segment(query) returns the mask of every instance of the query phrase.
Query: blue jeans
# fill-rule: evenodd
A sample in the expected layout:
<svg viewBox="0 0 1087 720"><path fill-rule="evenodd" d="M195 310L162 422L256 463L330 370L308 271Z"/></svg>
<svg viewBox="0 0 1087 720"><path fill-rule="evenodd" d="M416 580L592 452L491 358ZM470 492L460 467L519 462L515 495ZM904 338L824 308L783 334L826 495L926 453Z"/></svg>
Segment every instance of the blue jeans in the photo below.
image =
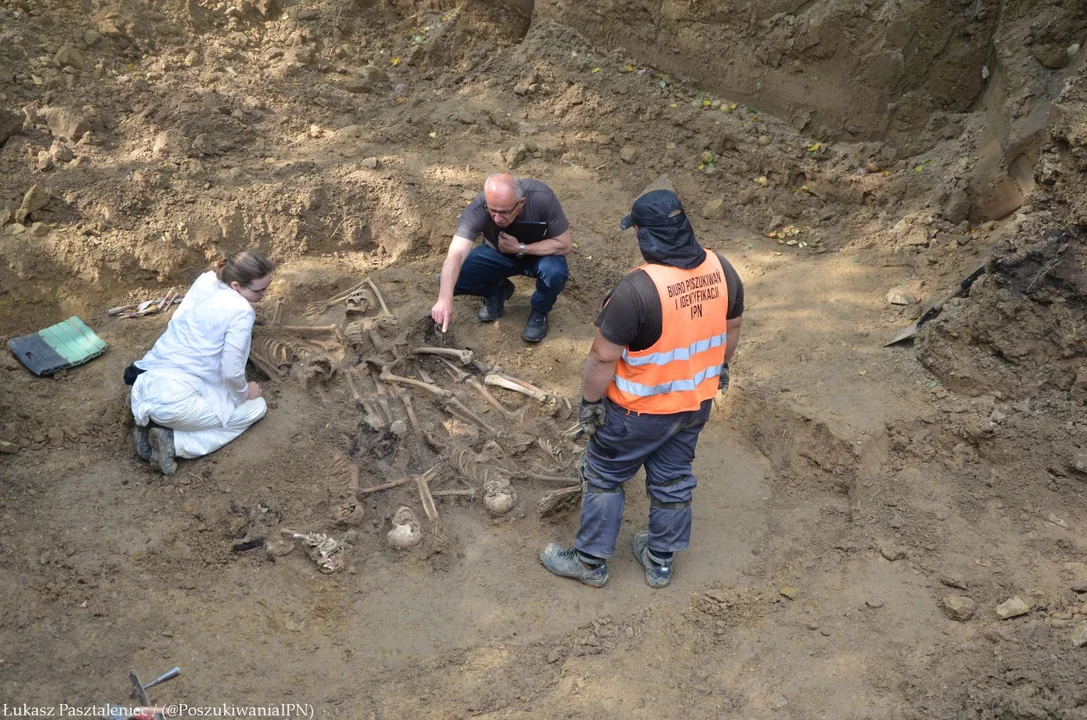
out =
<svg viewBox="0 0 1087 720"><path fill-rule="evenodd" d="M500 293L502 281L506 278L521 275L536 278L536 289L531 298L531 308L542 313L549 313L566 284L568 277L568 269L565 256L527 256L519 258L501 253L485 244L474 247L464 262L454 289L454 295L472 295L487 298L495 297Z"/></svg>
<svg viewBox="0 0 1087 720"><path fill-rule="evenodd" d="M580 471L583 490L580 525L575 544L576 550L601 558L609 558L613 555L625 505L623 485L644 465L650 506L648 527L649 549L664 552L684 550L689 544L692 523L691 502L697 481L692 471L698 437L709 417L713 400L705 401L698 410L664 415L633 414L606 399L607 412L605 424L594 433L581 463Z"/></svg>

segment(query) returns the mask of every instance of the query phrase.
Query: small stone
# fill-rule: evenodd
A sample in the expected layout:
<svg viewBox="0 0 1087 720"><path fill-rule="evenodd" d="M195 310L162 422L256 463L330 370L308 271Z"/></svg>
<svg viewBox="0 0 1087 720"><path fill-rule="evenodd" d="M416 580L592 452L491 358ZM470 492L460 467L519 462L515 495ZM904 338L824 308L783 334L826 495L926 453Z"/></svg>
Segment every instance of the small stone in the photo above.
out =
<svg viewBox="0 0 1087 720"><path fill-rule="evenodd" d="M317 11L309 9L299 9L294 14L296 19L300 21L311 21L316 19L319 15Z"/></svg>
<svg viewBox="0 0 1087 720"><path fill-rule="evenodd" d="M625 634L626 634L628 638L633 638L635 633L634 634L634 630L632 626L629 626L625 628Z"/></svg>
<svg viewBox="0 0 1087 720"><path fill-rule="evenodd" d="M12 136L22 132L24 120L24 115L4 109L0 109L0 145L2 145Z"/></svg>
<svg viewBox="0 0 1087 720"><path fill-rule="evenodd" d="M44 172L53 169L55 164L51 155L45 149L38 152L35 165L38 170Z"/></svg>
<svg viewBox="0 0 1087 720"><path fill-rule="evenodd" d="M830 637L831 635L831 631L827 629L824 628L819 631L822 636L826 637Z"/></svg>
<svg viewBox="0 0 1087 720"><path fill-rule="evenodd" d="M87 29L83 35L83 42L89 47L96 45L101 40L101 34L97 31L93 29Z"/></svg>
<svg viewBox="0 0 1087 720"><path fill-rule="evenodd" d="M561 648L552 648L548 653L547 658L547 662L552 665L562 659L563 654Z"/></svg>
<svg viewBox="0 0 1087 720"><path fill-rule="evenodd" d="M815 631L819 630L819 626L817 623L811 622L806 626L809 631Z"/></svg>
<svg viewBox="0 0 1087 720"><path fill-rule="evenodd" d="M1067 49L1053 42L1034 46L1034 55L1040 64L1049 69L1056 70L1062 69L1067 65L1070 59Z"/></svg>
<svg viewBox="0 0 1087 720"><path fill-rule="evenodd" d="M30 227L28 232L31 236L38 237L44 237L48 235L50 231L50 227L46 224L41 222L35 222Z"/></svg>
<svg viewBox="0 0 1087 720"><path fill-rule="evenodd" d="M42 113L52 134L56 137L65 139L73 142L77 142L91 131L91 125L83 115L71 109L62 107L50 107L44 109Z"/></svg>
<svg viewBox="0 0 1087 720"><path fill-rule="evenodd" d="M962 622L970 619L976 611L976 604L974 600L966 596L956 595L950 595L943 599L942 604L945 612L951 619Z"/></svg>
<svg viewBox="0 0 1087 720"><path fill-rule="evenodd" d="M344 90L351 93L358 94L369 93L373 88L372 84L364 78L353 78L346 81L342 86Z"/></svg>
<svg viewBox="0 0 1087 720"><path fill-rule="evenodd" d="M183 65L190 68L200 66L202 63L202 57L195 51L190 51L183 60Z"/></svg>
<svg viewBox="0 0 1087 720"><path fill-rule="evenodd" d="M81 53L76 49L70 46L62 46L55 56L55 61L62 67L72 67L76 69L83 69L85 62Z"/></svg>
<svg viewBox="0 0 1087 720"><path fill-rule="evenodd" d="M942 213L945 220L956 226L964 220L968 220L971 208L971 203L968 195L962 188L956 188L951 191L947 200L944 205Z"/></svg>
<svg viewBox="0 0 1087 720"><path fill-rule="evenodd" d="M955 577L945 575L940 577L940 583L946 586L957 589L964 590L964 591L968 589L966 584L962 579Z"/></svg>
<svg viewBox="0 0 1087 720"><path fill-rule="evenodd" d="M639 151L637 147L629 145L622 147L620 154L621 161L627 164L634 164L639 159Z"/></svg>
<svg viewBox="0 0 1087 720"><path fill-rule="evenodd" d="M50 202L51 198L50 194L43 188L36 183L27 192L24 196L21 206L15 213L15 222L22 224L32 214L43 208Z"/></svg>
<svg viewBox="0 0 1087 720"><path fill-rule="evenodd" d="M1087 473L1087 453L1078 453L1073 460L1073 466L1076 471L1083 473Z"/></svg>
<svg viewBox="0 0 1087 720"><path fill-rule="evenodd" d="M1087 645L1087 621L1079 623L1074 629L1071 636L1072 642L1075 647L1082 647Z"/></svg>
<svg viewBox="0 0 1087 720"><path fill-rule="evenodd" d="M763 146L768 146L770 143L770 137L767 135L760 135L758 138L758 145Z"/></svg>
<svg viewBox="0 0 1087 720"><path fill-rule="evenodd" d="M1031 609L1027 603L1017 596L1015 596L997 606L996 611L998 615L1001 619L1008 619L1029 613Z"/></svg>
<svg viewBox="0 0 1087 720"><path fill-rule="evenodd" d="M1061 528L1068 529L1068 523L1064 520L1060 518L1053 513L1050 513L1047 519L1049 522Z"/></svg>
<svg viewBox="0 0 1087 720"><path fill-rule="evenodd" d="M991 220L985 222L981 224L980 229L985 232L991 232L997 228L997 222Z"/></svg>
<svg viewBox="0 0 1087 720"><path fill-rule="evenodd" d="M704 218L712 220L721 219L724 215L725 200L722 198L717 198L708 202L702 209L701 213Z"/></svg>
<svg viewBox="0 0 1087 720"><path fill-rule="evenodd" d="M209 136L205 133L201 133L196 135L191 144L192 151L199 155L210 155L215 153L215 145Z"/></svg>
<svg viewBox="0 0 1087 720"><path fill-rule="evenodd" d="M787 586L780 589L780 594L788 599L793 600L799 595L800 591L797 587Z"/></svg>
<svg viewBox="0 0 1087 720"><path fill-rule="evenodd" d="M903 241L905 245L912 246L925 246L929 244L930 239L926 228L921 226L914 226L909 231Z"/></svg>
<svg viewBox="0 0 1087 720"><path fill-rule="evenodd" d="M906 558L906 551L900 547L893 545L885 545L880 548L881 555L886 559L893 562Z"/></svg>
<svg viewBox="0 0 1087 720"><path fill-rule="evenodd" d="M381 168L381 163L377 157L370 157L363 159L359 164L364 168L375 170Z"/></svg>
<svg viewBox="0 0 1087 720"><path fill-rule="evenodd" d="M878 609L884 607L884 601L877 599L866 599L865 603L867 607L874 609Z"/></svg>
<svg viewBox="0 0 1087 720"><path fill-rule="evenodd" d="M24 233L26 229L25 225L18 223L13 223L10 228L10 232L12 235L16 235Z"/></svg>
<svg viewBox="0 0 1087 720"><path fill-rule="evenodd" d="M55 161L60 162L69 162L75 158L74 153L67 145L62 142L55 140L50 147L50 154Z"/></svg>
<svg viewBox="0 0 1087 720"><path fill-rule="evenodd" d="M915 304L918 300L909 292L901 287L895 287L887 292L886 299L889 304L904 306Z"/></svg>

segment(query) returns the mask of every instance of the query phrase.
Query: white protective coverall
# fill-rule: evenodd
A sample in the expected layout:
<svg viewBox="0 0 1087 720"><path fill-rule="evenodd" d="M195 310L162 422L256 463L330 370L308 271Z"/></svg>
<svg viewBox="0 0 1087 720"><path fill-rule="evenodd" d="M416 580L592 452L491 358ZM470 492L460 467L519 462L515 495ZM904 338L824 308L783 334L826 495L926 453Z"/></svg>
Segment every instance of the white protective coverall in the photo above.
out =
<svg viewBox="0 0 1087 720"><path fill-rule="evenodd" d="M131 407L136 423L145 427L150 421L174 430L175 455L182 458L194 458L206 455L226 445L266 414L267 406L263 398L248 400L245 367L249 353L255 313L249 302L239 293L218 279L213 270L200 275L188 291L171 319L165 332L136 366L145 371L136 378L131 394Z"/></svg>

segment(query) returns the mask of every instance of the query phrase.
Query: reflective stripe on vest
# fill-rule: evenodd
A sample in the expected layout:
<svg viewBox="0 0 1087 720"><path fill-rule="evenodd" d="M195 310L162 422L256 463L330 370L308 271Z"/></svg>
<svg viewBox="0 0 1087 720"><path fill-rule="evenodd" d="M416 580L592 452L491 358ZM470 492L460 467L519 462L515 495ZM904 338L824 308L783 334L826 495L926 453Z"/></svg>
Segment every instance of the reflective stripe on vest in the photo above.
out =
<svg viewBox="0 0 1087 720"><path fill-rule="evenodd" d="M654 282L661 303L662 319L661 337L651 347L635 352L626 349L616 366L615 376L607 392L609 399L627 410L652 414L668 414L698 409L702 402L713 397L716 392L727 346L728 287L720 261L715 253L707 250L706 259L699 267L689 270L654 264L640 266Z"/></svg>
<svg viewBox="0 0 1087 720"><path fill-rule="evenodd" d="M655 353L646 356L632 357L625 349L623 353L623 358L630 366L638 366L650 364L657 365L665 365L676 360L689 360L691 356L716 347L727 345L727 333L722 333L707 340L700 340L685 348L680 348L672 351Z"/></svg>

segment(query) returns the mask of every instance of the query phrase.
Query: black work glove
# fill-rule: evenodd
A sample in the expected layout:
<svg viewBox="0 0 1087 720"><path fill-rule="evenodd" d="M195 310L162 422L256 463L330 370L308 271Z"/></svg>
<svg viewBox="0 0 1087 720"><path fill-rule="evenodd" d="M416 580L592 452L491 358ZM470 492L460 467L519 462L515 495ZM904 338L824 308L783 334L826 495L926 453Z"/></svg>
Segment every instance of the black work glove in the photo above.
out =
<svg viewBox="0 0 1087 720"><path fill-rule="evenodd" d="M729 366L727 363L723 365L719 378L719 384L717 393L713 400L713 405L716 410L720 410L723 406L723 402L728 390L730 382L730 373Z"/></svg>
<svg viewBox="0 0 1087 720"><path fill-rule="evenodd" d="M589 402L582 398L578 413L579 426L581 431L585 436L592 436L599 428L605 424L606 418L606 410L602 398L594 402Z"/></svg>

